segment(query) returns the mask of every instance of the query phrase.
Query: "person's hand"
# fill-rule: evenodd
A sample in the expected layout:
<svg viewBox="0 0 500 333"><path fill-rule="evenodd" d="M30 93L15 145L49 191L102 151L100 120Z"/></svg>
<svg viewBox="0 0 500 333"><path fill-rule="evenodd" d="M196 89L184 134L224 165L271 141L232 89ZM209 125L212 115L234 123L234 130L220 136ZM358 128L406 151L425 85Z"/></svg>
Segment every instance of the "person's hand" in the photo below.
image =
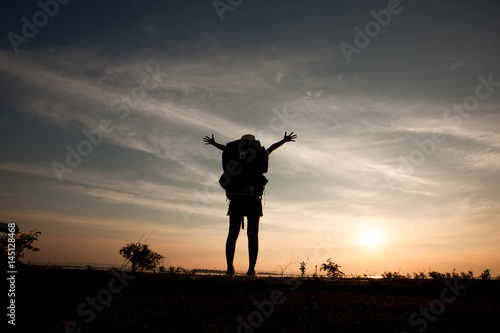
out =
<svg viewBox="0 0 500 333"><path fill-rule="evenodd" d="M213 133L211 138L207 136L204 136L206 137L202 140L207 143L204 144L208 145L210 144L214 145L215 143L214 135L213 136Z"/></svg>
<svg viewBox="0 0 500 333"><path fill-rule="evenodd" d="M286 142L291 142L289 141L295 142L295 140L297 137L297 135L292 132L288 135L287 136L287 132L286 131L283 139Z"/></svg>

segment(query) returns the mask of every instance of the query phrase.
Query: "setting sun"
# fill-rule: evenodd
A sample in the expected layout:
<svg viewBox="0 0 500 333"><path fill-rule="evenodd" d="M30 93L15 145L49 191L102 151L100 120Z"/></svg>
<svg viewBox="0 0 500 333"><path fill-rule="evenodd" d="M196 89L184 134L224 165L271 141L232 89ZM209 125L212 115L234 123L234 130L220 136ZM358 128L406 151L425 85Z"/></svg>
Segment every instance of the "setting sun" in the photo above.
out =
<svg viewBox="0 0 500 333"><path fill-rule="evenodd" d="M370 230L363 232L361 236L361 244L368 247L374 247L380 245L382 241L382 239L379 233L375 231L371 230Z"/></svg>

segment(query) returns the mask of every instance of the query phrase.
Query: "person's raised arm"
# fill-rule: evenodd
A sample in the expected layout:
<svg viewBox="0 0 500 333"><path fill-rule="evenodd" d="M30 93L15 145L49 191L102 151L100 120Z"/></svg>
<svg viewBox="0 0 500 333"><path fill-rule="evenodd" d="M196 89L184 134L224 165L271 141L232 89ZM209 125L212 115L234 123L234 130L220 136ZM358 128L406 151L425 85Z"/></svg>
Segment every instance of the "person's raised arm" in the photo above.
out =
<svg viewBox="0 0 500 333"><path fill-rule="evenodd" d="M267 149L269 155L273 151L281 146L286 142L291 142L289 141L295 142L295 140L297 137L297 135L292 132L288 135L287 136L287 132L285 132L283 139L273 144Z"/></svg>
<svg viewBox="0 0 500 333"><path fill-rule="evenodd" d="M223 150L225 149L225 145L220 144L215 142L214 136L212 133L212 137L205 136L205 138L203 140L207 146L208 145L210 144L221 150Z"/></svg>

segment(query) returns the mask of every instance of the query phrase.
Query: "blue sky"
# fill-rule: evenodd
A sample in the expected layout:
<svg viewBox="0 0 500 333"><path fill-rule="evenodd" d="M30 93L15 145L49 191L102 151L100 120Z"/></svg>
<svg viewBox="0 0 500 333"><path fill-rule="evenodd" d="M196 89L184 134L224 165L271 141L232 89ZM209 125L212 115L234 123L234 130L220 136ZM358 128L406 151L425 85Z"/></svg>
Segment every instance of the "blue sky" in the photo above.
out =
<svg viewBox="0 0 500 333"><path fill-rule="evenodd" d="M281 139L285 131L298 133L297 143L289 143L272 153L261 228L258 270L272 270L296 257L309 262L309 268L330 258L349 273L470 270L479 275L486 267L499 276L500 212L500 132L499 3L494 1L234 1L231 9L219 15L212 1L72 1L62 5L48 0L50 15L35 1L2 4L0 59L0 180L0 221L16 221L23 231L40 230L39 252L26 258L36 262L69 262L112 263L119 259L118 248L145 235L152 248L165 256L167 265L224 269L224 246L227 229L227 200L217 181L221 173L221 151L203 144L202 137L213 134L223 144L251 132L267 147ZM237 246L236 269L246 270L246 239L242 232ZM378 234L379 244L373 247L363 243L365 233ZM358 49L347 58L341 45ZM67 160L68 150L80 154ZM374 17L385 18L383 26Z"/></svg>

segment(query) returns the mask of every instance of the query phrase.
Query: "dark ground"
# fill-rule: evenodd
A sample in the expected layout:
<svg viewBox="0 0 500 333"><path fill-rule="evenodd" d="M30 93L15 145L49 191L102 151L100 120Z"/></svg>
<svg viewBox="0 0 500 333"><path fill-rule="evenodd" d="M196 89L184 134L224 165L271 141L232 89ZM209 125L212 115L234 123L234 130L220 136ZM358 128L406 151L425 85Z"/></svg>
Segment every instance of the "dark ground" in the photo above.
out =
<svg viewBox="0 0 500 333"><path fill-rule="evenodd" d="M362 280L346 279L334 281L328 280L297 279L261 278L252 282L239 277L232 281L226 281L222 276L197 276L193 277L138 273L131 279L132 273L117 273L121 278L108 271L65 270L56 268L26 267L18 270L16 281L16 331L31 332L394 332L488 332L500 328L500 281L450 280L448 286L444 281L428 280Z"/></svg>

